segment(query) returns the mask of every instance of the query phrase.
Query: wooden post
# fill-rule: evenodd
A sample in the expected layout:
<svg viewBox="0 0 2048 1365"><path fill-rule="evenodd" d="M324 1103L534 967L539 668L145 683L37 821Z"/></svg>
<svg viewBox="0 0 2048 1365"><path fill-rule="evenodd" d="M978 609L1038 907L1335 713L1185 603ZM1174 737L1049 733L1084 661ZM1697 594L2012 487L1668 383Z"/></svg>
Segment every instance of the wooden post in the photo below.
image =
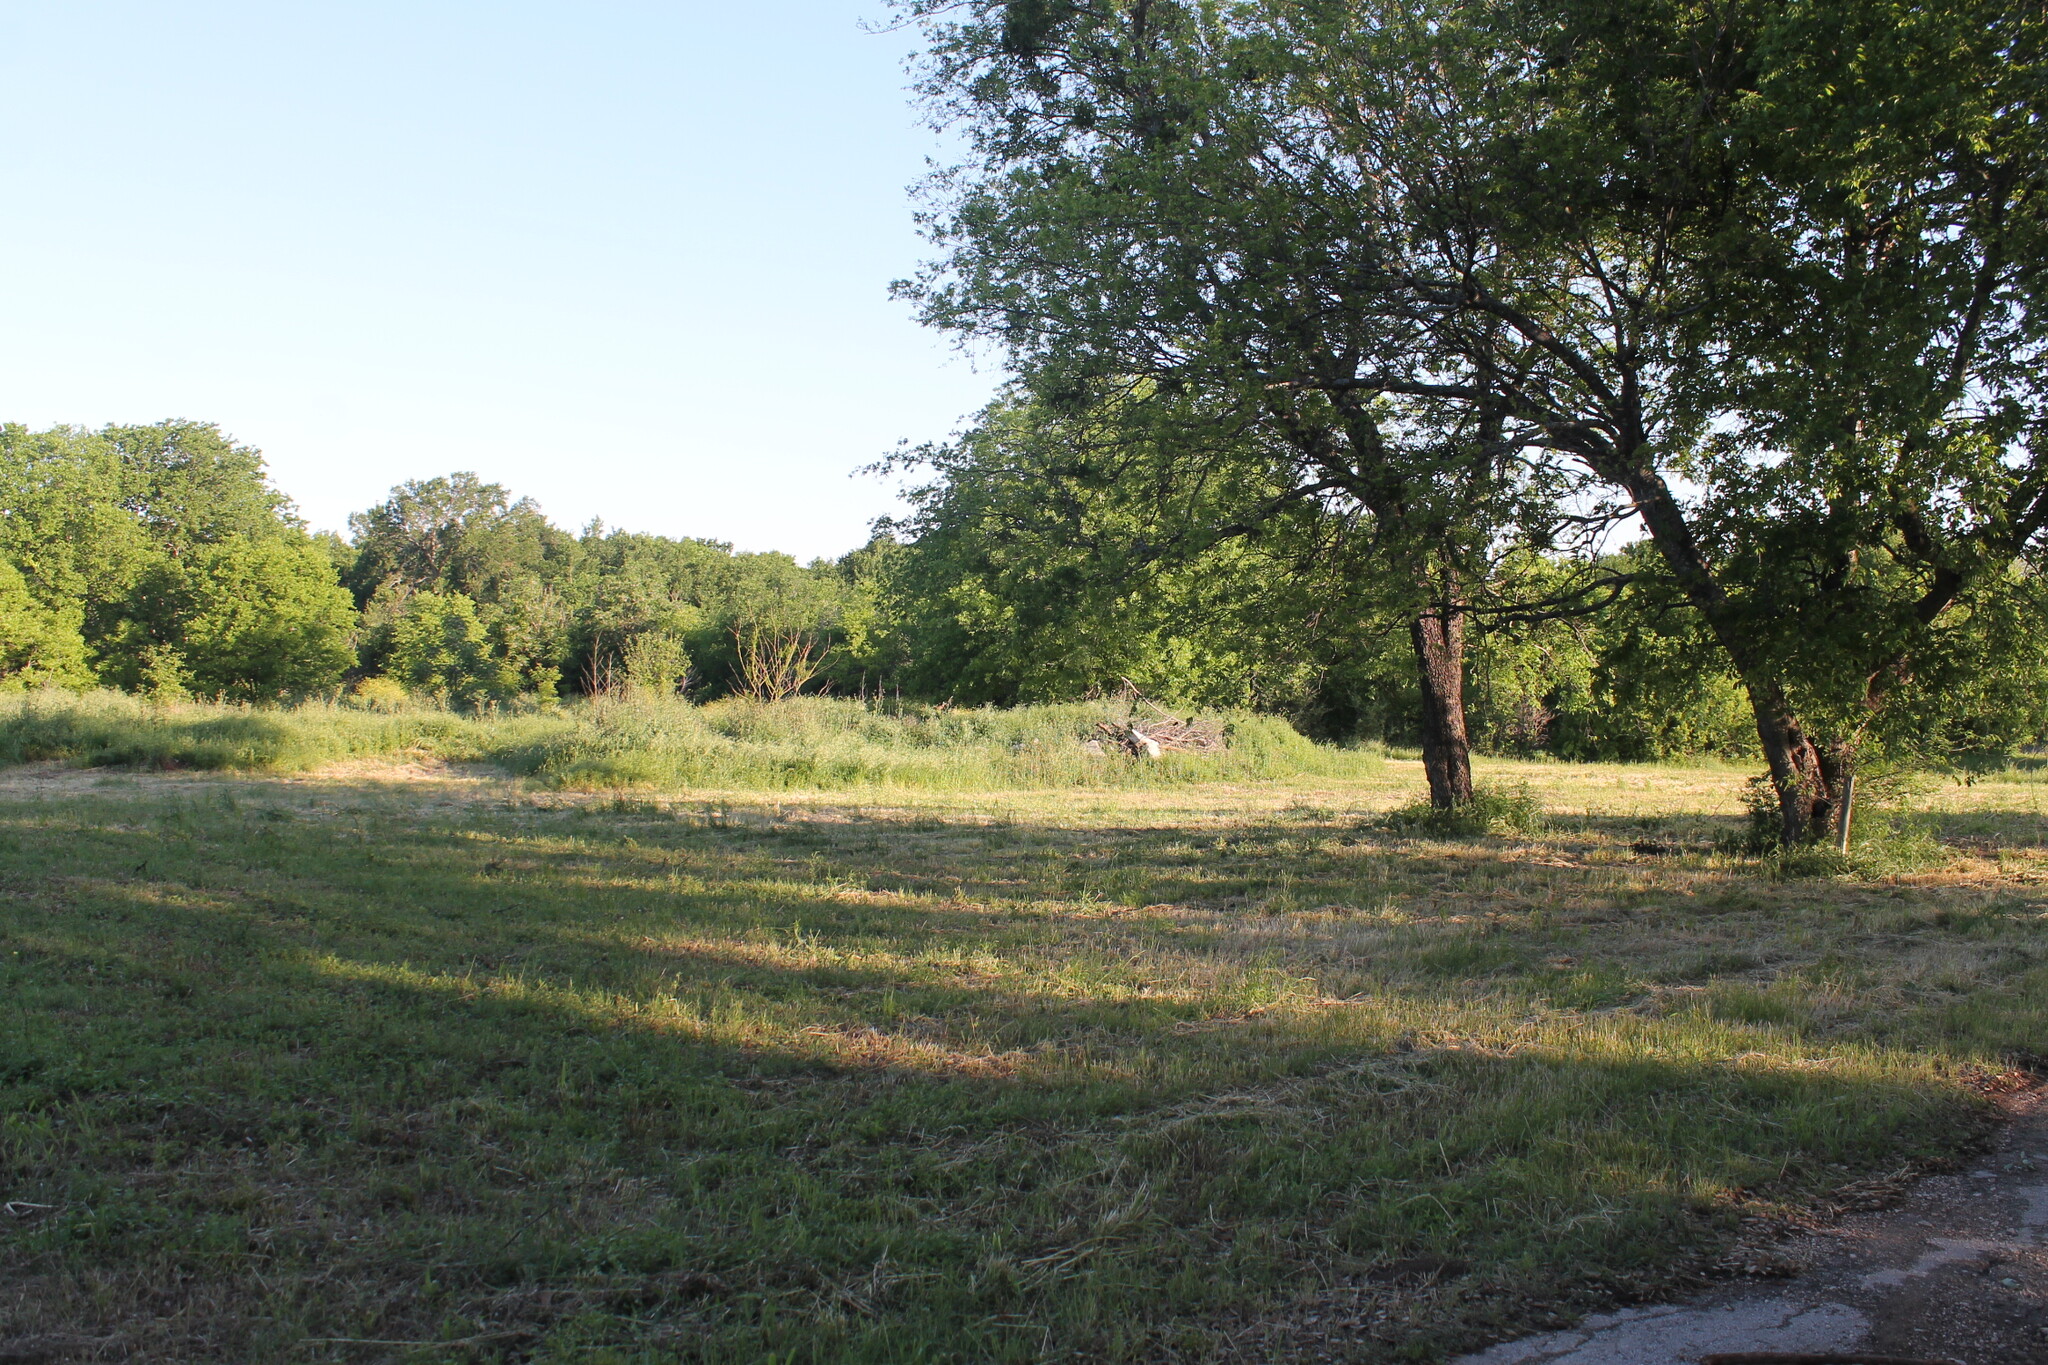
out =
<svg viewBox="0 0 2048 1365"><path fill-rule="evenodd" d="M1844 777L1837 823L1837 845L1839 854L1847 855L1850 846L1856 779L1852 772Z"/></svg>

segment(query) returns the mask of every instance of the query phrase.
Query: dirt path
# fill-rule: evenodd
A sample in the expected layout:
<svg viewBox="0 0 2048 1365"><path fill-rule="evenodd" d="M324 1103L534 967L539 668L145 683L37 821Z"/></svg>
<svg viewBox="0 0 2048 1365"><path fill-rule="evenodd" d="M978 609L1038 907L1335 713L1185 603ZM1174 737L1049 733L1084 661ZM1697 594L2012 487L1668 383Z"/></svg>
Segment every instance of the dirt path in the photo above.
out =
<svg viewBox="0 0 2048 1365"><path fill-rule="evenodd" d="M1858 1358L1856 1353L1983 1365L2048 1365L2048 1095L2038 1089L2011 1102L2013 1120L1995 1149L1960 1171L1919 1182L1892 1209L1849 1217L1840 1226L1780 1248L1799 1270L1793 1279L1737 1286L1690 1304L1640 1308L1588 1319L1576 1329L1502 1344L1455 1362L1459 1365L1685 1365L1716 1353L1765 1352Z"/></svg>

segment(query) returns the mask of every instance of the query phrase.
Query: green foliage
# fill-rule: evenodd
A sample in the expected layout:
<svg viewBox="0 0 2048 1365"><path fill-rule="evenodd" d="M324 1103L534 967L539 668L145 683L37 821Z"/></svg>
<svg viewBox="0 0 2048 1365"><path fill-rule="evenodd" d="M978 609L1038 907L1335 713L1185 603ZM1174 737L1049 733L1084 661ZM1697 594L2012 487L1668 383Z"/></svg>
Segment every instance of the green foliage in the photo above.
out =
<svg viewBox="0 0 2048 1365"><path fill-rule="evenodd" d="M1114 691L1128 680L1148 694L1184 704L1307 713L1332 673L1372 648L1371 635L1394 614L1353 582L1369 530L1337 512L1267 517L1254 537L1224 530L1240 513L1285 491L1277 454L1257 448L1221 453L1190 437L1191 414L1136 403L1098 402L1080 409L1019 393L992 404L960 441L910 456L937 477L911 494L917 512L901 526L915 538L893 555L883 587L901 679L923 695L998 702L1062 700Z"/></svg>
<svg viewBox="0 0 2048 1365"><path fill-rule="evenodd" d="M1635 516L1657 551L1640 573L1698 625L1750 705L1790 831L1825 817L1841 755L1923 742L1939 709L2027 641L1977 624L2015 613L2007 590L2048 554L2048 449L2037 417L2048 394L2048 202L2037 191L2048 175L2048 18L2011 0L1644 7L1247 3L1058 9L905 1L930 36L923 91L970 145L967 163L933 181L932 237L944 254L907 288L931 323L996 344L1039 396L1152 393L1212 414L1223 441L1266 430L1297 456L1287 471L1326 502L1357 497L1385 530L1419 517L1433 572L1458 572L1507 530L1544 553L1559 547L1525 511L1577 505L1588 528ZM1489 458L1520 465L1527 476L1477 477ZM1701 741L1652 733L1651 750Z"/></svg>
<svg viewBox="0 0 2048 1365"><path fill-rule="evenodd" d="M350 704L371 710L390 711L401 709L409 703L410 695L398 680L382 675L373 675L359 680L348 689L347 699Z"/></svg>
<svg viewBox="0 0 2048 1365"><path fill-rule="evenodd" d="M188 701L191 697L190 674L183 652L168 645L149 644L136 650L132 691L158 702Z"/></svg>
<svg viewBox="0 0 2048 1365"><path fill-rule="evenodd" d="M267 697L318 690L336 684L354 657L348 641L355 625L346 594L336 587L330 553L309 541L281 494L269 486L260 453L230 441L211 425L170 421L152 426L110 426L95 434L64 426L36 434L13 424L0 429L0 551L19 570L27 592L48 619L74 620L93 673L103 682L173 696L189 690L238 698Z"/></svg>
<svg viewBox="0 0 2048 1365"><path fill-rule="evenodd" d="M1439 838L1461 838L1491 835L1529 835L1541 832L1545 819L1539 798L1525 782L1506 788L1475 787L1471 800L1443 808L1424 800L1394 809L1381 816L1381 823L1389 829Z"/></svg>
<svg viewBox="0 0 2048 1365"><path fill-rule="evenodd" d="M1776 790L1767 777L1752 778L1743 791L1744 821L1741 830L1723 841L1724 848L1757 856L1766 875L1778 878L1823 877L1883 878L1923 871L1942 865L1949 860L1918 800L1928 779L1910 766L1886 767L1873 762L1859 773L1848 851L1839 849L1837 829L1815 829L1808 840L1791 846L1785 843Z"/></svg>
<svg viewBox="0 0 2048 1365"><path fill-rule="evenodd" d="M0 555L0 691L14 691L25 687L78 686L89 680L84 643L79 628L83 616L75 608L69 613L47 607L30 592L26 581L10 561Z"/></svg>
<svg viewBox="0 0 2048 1365"><path fill-rule="evenodd" d="M519 690L519 675L492 646L488 631L479 617L476 604L464 594L423 590L411 594L393 625L387 665L410 692L464 706L516 696Z"/></svg>
<svg viewBox="0 0 2048 1365"><path fill-rule="evenodd" d="M676 695L686 687L690 672L691 660L682 634L674 630L655 628L630 636L622 652L627 687L637 695L665 697Z"/></svg>
<svg viewBox="0 0 2048 1365"><path fill-rule="evenodd" d="M179 643L193 691L247 700L297 695L333 688L356 657L350 641L356 618L347 591L336 582L326 556L302 538L255 539L237 537L197 548L157 590L171 599L166 634Z"/></svg>
<svg viewBox="0 0 2048 1365"><path fill-rule="evenodd" d="M532 499L512 500L505 487L480 481L474 473L460 472L444 477L408 481L394 488L384 502L350 518L354 555L345 577L362 604L386 587L462 594L484 604L498 600L512 583L535 580L551 587L565 576L573 557L573 538L548 522Z"/></svg>
<svg viewBox="0 0 2048 1365"><path fill-rule="evenodd" d="M320 693L364 675L463 707L619 687L712 700L747 690L740 644L749 639L808 641L819 668L810 690L973 703L1074 702L1134 684L1176 706L1264 711L1326 738L1412 739L1419 707L1412 660L1374 558L1373 526L1327 515L1268 518L1257 535L1214 534L1229 508L1279 486L1238 468L1239 482L1190 482L1170 444L1191 430L1170 400L1121 414L1114 406L1012 397L992 406L958 443L921 452L940 477L915 493L909 544L884 534L836 563L734 552L721 542L552 527L533 504L466 475L408 483L355 521L356 543L303 533L264 476L260 456L197 424L0 434L0 687L110 684L165 701L195 696L256 700ZM1474 616L1466 696L1475 742L1486 751L1641 759L1753 753L1755 723L1711 636L1640 547L1592 565L1524 549L1498 561L1488 590L1501 600L1552 595L1591 575L1626 575L1634 584L1597 614L1568 620ZM1944 651L1894 688L1893 725L1865 749L1894 761L1981 763L2048 734L2048 596L2037 573L2018 567L1944 615ZM337 580L366 595L354 616Z"/></svg>
<svg viewBox="0 0 2048 1365"><path fill-rule="evenodd" d="M1752 819L1751 851L1758 851L1760 871L1775 879L1834 878L1879 879L1914 874L1943 866L1950 858L1925 821L1902 812L1875 810L1859 817L1850 849L1845 854L1828 838L1788 848L1774 834L1762 831L1761 820Z"/></svg>
<svg viewBox="0 0 2048 1365"><path fill-rule="evenodd" d="M550 524L530 498L514 501L502 486L480 482L471 472L400 484L383 503L350 518L353 556L341 572L363 610L362 657L366 670L395 672L413 686L468 701L532 692L552 697L569 660L571 612L562 595L574 573L578 550L573 537ZM445 658L424 658L423 624L404 624L417 594L432 595L422 609L441 619L443 599L461 597L478 628L477 640L450 640L436 647Z"/></svg>
<svg viewBox="0 0 2048 1365"><path fill-rule="evenodd" d="M856 688L863 665L879 674L883 668L864 651L874 624L871 589L839 566L822 560L805 566L783 553L736 554L724 543L605 531L593 524L576 543L574 574L564 586L570 679L578 691L601 692L629 680L629 656L641 636L665 637L688 658L687 676L698 695L714 698L744 689L734 630L803 634L832 656L831 682L850 692ZM848 636L850 613L858 613L864 644L857 659L839 647Z"/></svg>

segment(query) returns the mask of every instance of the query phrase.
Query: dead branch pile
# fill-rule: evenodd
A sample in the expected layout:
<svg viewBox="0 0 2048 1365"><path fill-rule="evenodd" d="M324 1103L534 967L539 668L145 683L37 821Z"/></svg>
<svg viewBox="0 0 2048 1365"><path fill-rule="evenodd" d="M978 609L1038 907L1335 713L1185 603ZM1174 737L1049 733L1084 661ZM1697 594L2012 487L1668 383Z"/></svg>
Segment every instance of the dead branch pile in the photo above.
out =
<svg viewBox="0 0 2048 1365"><path fill-rule="evenodd" d="M1099 738L1088 740L1084 746L1091 752L1121 751L1135 757L1157 758L1166 752L1216 753L1227 748L1223 727L1214 721L1178 717L1144 695L1127 677L1112 698L1122 704L1126 719L1100 722L1094 727ZM1148 719L1137 714L1141 706L1154 714Z"/></svg>
<svg viewBox="0 0 2048 1365"><path fill-rule="evenodd" d="M1137 719L1121 722L1101 722L1095 727L1104 748L1117 748L1136 757L1158 757L1165 752L1214 753L1226 748L1222 728L1213 722L1192 718L1184 720L1162 714L1158 719Z"/></svg>

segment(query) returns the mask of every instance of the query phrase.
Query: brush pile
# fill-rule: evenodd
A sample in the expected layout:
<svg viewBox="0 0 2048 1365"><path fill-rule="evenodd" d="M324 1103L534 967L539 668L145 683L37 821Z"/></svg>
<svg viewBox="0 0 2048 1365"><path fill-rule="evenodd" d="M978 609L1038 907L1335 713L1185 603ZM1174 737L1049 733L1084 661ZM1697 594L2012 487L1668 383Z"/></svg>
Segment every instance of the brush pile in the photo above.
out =
<svg viewBox="0 0 2048 1365"><path fill-rule="evenodd" d="M1221 753L1227 746L1224 730L1218 722L1190 717L1183 720L1144 696L1127 679L1116 698L1125 705L1125 719L1100 722L1094 727L1100 739L1090 741L1088 747L1102 751L1120 750L1134 757L1157 758L1166 752ZM1138 715L1141 706L1154 714L1150 718Z"/></svg>
<svg viewBox="0 0 2048 1365"><path fill-rule="evenodd" d="M1135 719L1121 722L1101 722L1095 727L1103 749L1117 748L1134 756L1156 758L1165 752L1213 753L1222 751L1226 745L1221 727L1215 723L1194 718L1183 720L1168 715L1156 720Z"/></svg>

